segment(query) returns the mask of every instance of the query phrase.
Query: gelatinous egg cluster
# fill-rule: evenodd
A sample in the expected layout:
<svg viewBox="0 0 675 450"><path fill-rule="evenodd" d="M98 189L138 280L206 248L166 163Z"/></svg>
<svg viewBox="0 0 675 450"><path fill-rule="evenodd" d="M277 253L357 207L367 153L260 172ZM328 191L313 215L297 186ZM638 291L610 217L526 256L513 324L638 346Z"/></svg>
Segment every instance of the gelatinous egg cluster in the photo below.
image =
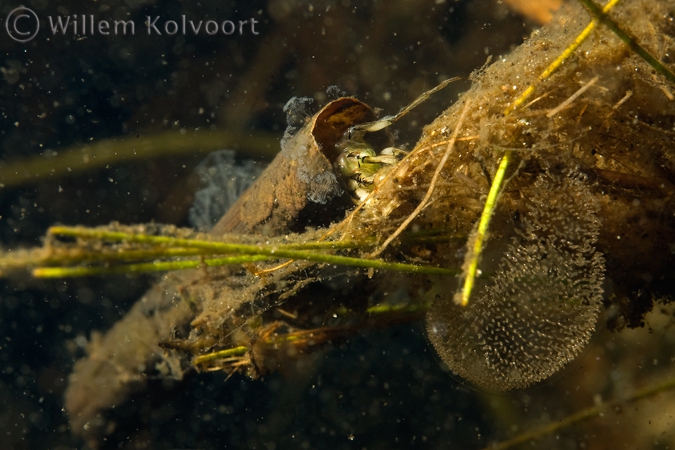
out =
<svg viewBox="0 0 675 450"><path fill-rule="evenodd" d="M584 176L578 173L555 175L541 174L529 190L513 242L507 245L495 271L486 283L474 293L468 307L455 305L452 294L437 286L433 307L427 315L427 328L429 337L440 356L452 371L480 387L491 390L506 390L522 388L549 377L578 355L590 338L594 329L602 297L604 258L594 248L599 232L598 207Z"/></svg>

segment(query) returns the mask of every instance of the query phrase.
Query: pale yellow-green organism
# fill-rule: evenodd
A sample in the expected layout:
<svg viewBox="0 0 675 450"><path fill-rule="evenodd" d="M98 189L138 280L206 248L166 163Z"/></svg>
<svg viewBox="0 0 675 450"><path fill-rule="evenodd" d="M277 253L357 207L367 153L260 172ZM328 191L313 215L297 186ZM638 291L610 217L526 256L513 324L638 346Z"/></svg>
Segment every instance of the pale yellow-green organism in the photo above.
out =
<svg viewBox="0 0 675 450"><path fill-rule="evenodd" d="M400 161L406 153L401 150L391 147L386 148L378 154L372 146L363 140L365 133L379 131L391 125L417 106L458 78L452 78L444 81L435 87L425 92L394 116L386 116L376 121L355 125L349 128L345 137L340 144L341 152L333 164L335 170L341 179L345 188L356 204L362 203L374 189L378 176L383 176L382 169L393 165Z"/></svg>
<svg viewBox="0 0 675 450"><path fill-rule="evenodd" d="M381 174L381 170L386 167L397 163L405 153L402 151L391 147L384 149L378 156L374 149L366 143L357 143L355 142L341 153L334 164L335 168L342 179L346 189L356 204L361 204L372 191L375 185L377 175Z"/></svg>

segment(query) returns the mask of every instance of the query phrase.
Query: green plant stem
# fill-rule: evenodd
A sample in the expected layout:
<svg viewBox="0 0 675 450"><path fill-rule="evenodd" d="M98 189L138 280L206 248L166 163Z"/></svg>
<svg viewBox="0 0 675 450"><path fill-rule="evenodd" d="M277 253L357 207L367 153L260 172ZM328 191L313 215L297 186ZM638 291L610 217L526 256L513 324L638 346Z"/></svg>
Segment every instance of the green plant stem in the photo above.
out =
<svg viewBox="0 0 675 450"><path fill-rule="evenodd" d="M637 42L637 38L629 32L622 29L620 25L616 22L592 0L578 0L582 5L587 8L592 15L598 20L605 25L625 43L629 46L630 49L642 58L658 72L671 82L675 84L675 74L653 56Z"/></svg>
<svg viewBox="0 0 675 450"><path fill-rule="evenodd" d="M237 265L247 263L266 261L271 258L259 255L247 255L243 256L198 260L168 261L163 261L105 267L106 266L86 267L59 267L39 268L33 269L33 276L40 278L78 277L85 276L114 274L133 273L139 273L193 269L202 266L206 266L213 267L227 265Z"/></svg>
<svg viewBox="0 0 675 450"><path fill-rule="evenodd" d="M644 398L649 397L661 392L675 388L675 378L671 378L663 382L652 385L634 392L631 396L621 399L600 404L577 412L560 421L552 423L543 427L523 433L513 438L485 448L484 450L504 450L509 449L517 445L522 444L549 434L577 423L598 416L603 412L620 405L633 403Z"/></svg>
<svg viewBox="0 0 675 450"><path fill-rule="evenodd" d="M244 356L248 350L248 347L244 346L239 346L230 348L207 354L198 356L193 360L192 364L196 366L227 358Z"/></svg>
<svg viewBox="0 0 675 450"><path fill-rule="evenodd" d="M58 226L50 228L49 235L53 235L139 243L144 244L154 244L173 247L207 249L216 252L226 254L263 256L275 258L301 260L330 264L395 271L400 272L440 275L458 275L457 270L400 263L389 262L328 254L324 253L290 249L283 245L256 245L218 242L162 236L155 236L98 230L92 230L80 227L66 227Z"/></svg>
<svg viewBox="0 0 675 450"><path fill-rule="evenodd" d="M258 132L253 136L246 134L223 131L196 131L170 130L147 135L119 137L70 147L59 150L50 157L45 156L9 161L0 161L0 187L18 186L37 182L45 178L54 179L64 176L127 162L163 157L168 155L206 153L225 148L247 148L247 154L254 156L264 155L271 158L278 149L278 136Z"/></svg>

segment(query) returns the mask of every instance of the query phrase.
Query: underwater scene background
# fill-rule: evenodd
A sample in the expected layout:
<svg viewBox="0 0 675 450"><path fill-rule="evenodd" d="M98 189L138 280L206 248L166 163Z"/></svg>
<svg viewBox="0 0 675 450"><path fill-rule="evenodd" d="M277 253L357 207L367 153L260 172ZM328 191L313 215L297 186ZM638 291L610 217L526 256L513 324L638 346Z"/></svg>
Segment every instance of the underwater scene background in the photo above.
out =
<svg viewBox="0 0 675 450"><path fill-rule="evenodd" d="M0 85L0 250L38 247L51 225L168 224L208 228L210 208L220 211L229 205L203 175L209 163L229 176L234 166L240 178L256 177L276 155L289 118L283 107L293 97L306 98L308 117L338 95L352 96L391 115L446 78L462 76L392 127L395 146L412 150L423 129L470 87L469 75L490 61L500 61L551 17L493 1L407 0L384 1L322 0L310 3L292 0L248 2L145 0L89 3L36 1L2 6ZM632 294L636 299L633 315L617 324L618 302L606 296L589 345L552 377L526 389L499 392L476 386L453 374L437 354L423 320L370 329L305 356L253 381L243 373L187 371L181 380L156 374L107 413L102 433L93 438L81 429L73 430L63 400L75 361L85 356L97 334L112 328L161 275L116 275L48 280L17 271L0 278L0 427L3 448L268 448L424 448L469 449L491 448L526 431L562 422L575 414L585 415L569 427L542 434L522 448L673 448L675 397L668 383L638 402L630 396L666 380L675 359L671 272L664 268L661 280L648 271L628 275L640 280ZM663 1L661 15L650 17L665 49L658 58L672 69L675 3ZM662 84L655 75L654 89L664 86L663 122L646 124L675 139L674 85ZM675 253L674 235L651 236L646 245L670 256ZM650 218L665 225L672 222L672 192L667 184L661 212ZM348 291L338 278L321 287L327 303ZM639 183L633 190L651 192L644 181L624 178L615 184ZM226 196L236 197L248 184L228 186ZM625 0L626 5L649 10L649 1ZM583 23L592 18L578 6L570 6ZM615 39L607 29L597 30L598 41ZM381 286L362 293L372 299L383 295ZM613 279L605 280L605 293L612 293ZM235 152L209 157L210 152L228 149ZM605 82L603 90L624 89ZM663 179L672 183L666 162ZM525 211L506 211L509 218Z"/></svg>

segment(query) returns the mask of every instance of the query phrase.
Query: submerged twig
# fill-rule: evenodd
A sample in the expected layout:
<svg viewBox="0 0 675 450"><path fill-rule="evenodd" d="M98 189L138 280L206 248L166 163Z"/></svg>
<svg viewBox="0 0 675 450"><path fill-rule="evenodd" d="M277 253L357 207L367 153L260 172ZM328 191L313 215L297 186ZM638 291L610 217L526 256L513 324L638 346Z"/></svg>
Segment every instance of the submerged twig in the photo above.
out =
<svg viewBox="0 0 675 450"><path fill-rule="evenodd" d="M615 110L616 110L631 97L632 97L633 93L631 90L628 90L624 96L611 108Z"/></svg>

